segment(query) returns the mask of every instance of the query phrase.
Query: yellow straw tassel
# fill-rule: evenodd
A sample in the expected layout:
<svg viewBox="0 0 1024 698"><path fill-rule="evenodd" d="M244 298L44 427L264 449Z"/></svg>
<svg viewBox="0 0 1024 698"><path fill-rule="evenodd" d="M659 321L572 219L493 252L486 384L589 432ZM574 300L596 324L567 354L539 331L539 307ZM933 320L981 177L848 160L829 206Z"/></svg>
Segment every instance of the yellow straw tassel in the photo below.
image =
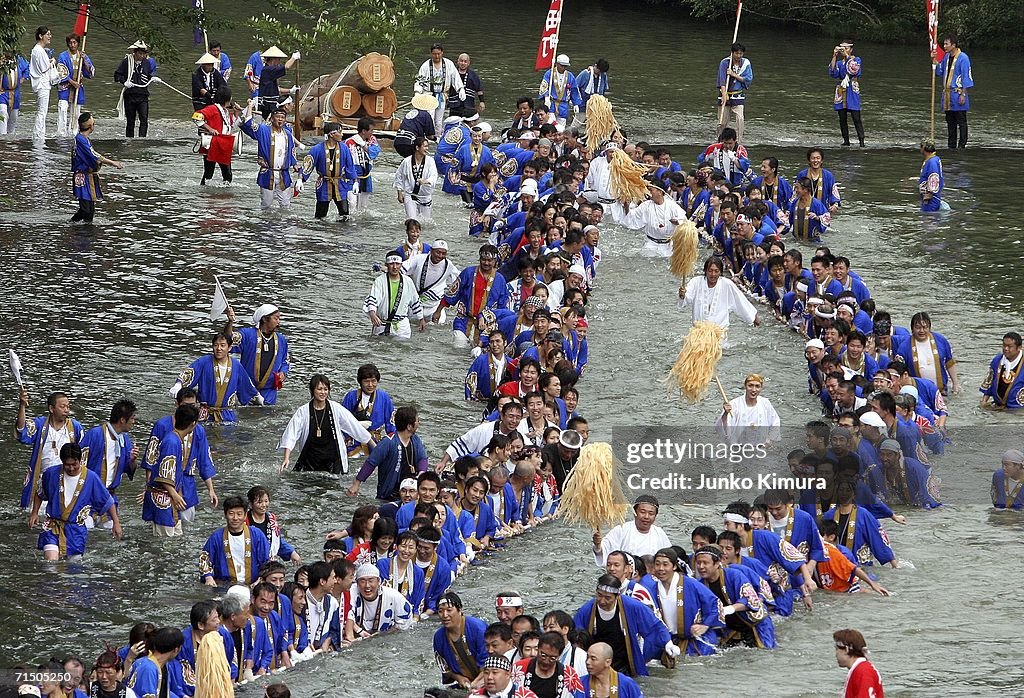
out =
<svg viewBox="0 0 1024 698"><path fill-rule="evenodd" d="M196 665L195 698L234 698L234 687L226 657L223 640L219 632L211 632L206 634L200 642L196 655Z"/></svg>
<svg viewBox="0 0 1024 698"><path fill-rule="evenodd" d="M594 531L622 523L629 509L629 504L624 495L616 473L616 467L611 445L607 443L594 443L583 446L579 458L563 487L559 510L560 515L569 523L583 523Z"/></svg>
<svg viewBox="0 0 1024 698"><path fill-rule="evenodd" d="M672 251L670 259L670 272L679 279L684 280L692 273L698 257L698 232L695 224L689 220L685 220L676 227L672 236Z"/></svg>
<svg viewBox="0 0 1024 698"><path fill-rule="evenodd" d="M667 380L671 386L677 387L689 402L698 402L706 391L714 377L716 367L722 356L722 341L725 330L714 322L700 321L694 323L682 346L677 359L669 374Z"/></svg>
<svg viewBox="0 0 1024 698"><path fill-rule="evenodd" d="M615 133L619 127L612 111L612 104L602 95L593 95L587 100L586 109L586 136L589 147L595 151Z"/></svg>
<svg viewBox="0 0 1024 698"><path fill-rule="evenodd" d="M644 201L648 196L649 183L644 178L648 170L644 165L634 162L623 150L613 150L610 165L610 187L612 195L620 202L626 202L635 203Z"/></svg>

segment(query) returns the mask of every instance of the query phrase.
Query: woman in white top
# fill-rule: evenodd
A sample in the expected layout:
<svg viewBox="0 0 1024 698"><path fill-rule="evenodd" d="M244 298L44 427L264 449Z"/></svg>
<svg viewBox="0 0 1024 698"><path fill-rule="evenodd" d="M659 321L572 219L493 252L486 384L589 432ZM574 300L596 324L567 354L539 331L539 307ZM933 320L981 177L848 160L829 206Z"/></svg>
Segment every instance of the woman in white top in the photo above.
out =
<svg viewBox="0 0 1024 698"><path fill-rule="evenodd" d="M424 137L417 137L414 142L414 153L402 161L395 174L394 184L399 202L404 205L407 219L414 219L422 223L432 221L431 207L433 190L437 182L438 174L434 159L428 155L429 143Z"/></svg>
<svg viewBox="0 0 1024 698"><path fill-rule="evenodd" d="M52 36L50 30L45 26L39 26L36 31L36 43L31 52L30 65L31 86L37 98L37 110L33 136L34 140L44 140L46 133L46 120L51 88L52 90L51 74L55 65L55 61L49 48Z"/></svg>

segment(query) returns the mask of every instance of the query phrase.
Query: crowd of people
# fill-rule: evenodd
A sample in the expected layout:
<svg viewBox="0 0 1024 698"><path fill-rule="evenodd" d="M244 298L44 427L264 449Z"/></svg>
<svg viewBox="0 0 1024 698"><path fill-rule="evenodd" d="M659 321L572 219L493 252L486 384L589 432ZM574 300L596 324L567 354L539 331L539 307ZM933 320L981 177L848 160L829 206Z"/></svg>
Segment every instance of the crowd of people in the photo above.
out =
<svg viewBox="0 0 1024 698"><path fill-rule="evenodd" d="M331 378L319 373L308 378L309 401L294 411L280 439L281 469L330 473L348 481L352 498L376 474L376 503L357 506L347 529L327 532L320 559L308 564L283 533L292 512L276 516L265 485L221 499L207 428L236 420L245 405L274 406L290 378L289 347L277 305L257 307L250 326L237 328L234 310L211 339L211 352L186 366L171 389L175 410L155 422L143 449L132 443L137 407L128 398L113 404L109 419L89 430L72 418L68 393L52 392L43 416L28 417L29 393L22 389L16 425L18 440L32 448L21 501L47 561L82 556L90 529L107 529L118 539L133 503L117 498L125 476L145 478L140 517L157 537L182 536L205 503L223 510L224 522L197 552L197 583L229 591L193 605L184 630L138 623L117 652L104 652L93 665L92 687L77 656L37 671L70 679L37 683L41 694L178 697L200 694L195 650L205 634L220 634L233 680L252 680L363 640L438 619L432 642L442 682L493 697L637 696L649 662L673 668L681 655L712 655L727 646L776 647L774 622L811 606L815 591L888 593L875 571L899 564L880 521L907 522L895 509L940 507L930 456L947 448L945 394L962 392L951 347L923 311L912 316L909 330L895 326L848 259L820 245L805 268L798 242L820 242L842 207L841 187L816 146L790 186L775 157L762 158L758 175L741 140L743 92L754 76L739 44L722 65L720 134L688 171L665 149L629 139L621 129L599 144L585 139L587 101L608 90L609 63L601 58L575 76L564 53L499 134L481 119L484 86L465 55L455 65L436 44L417 78L413 108L404 118L394 146L404 157L393 184L407 216L404 240L387 254L362 306L372 334L396 341L450 320L454 348L471 350L461 394L482 407L482 415L433 462L419 434L418 409L384 390L378 367L364 363L342 401L331 400ZM810 393L820 400L823 418L806 424L806 447L787 456L792 474L817 477L824 486L794 491L775 489L726 505L720 520L692 529L689 550L656 524L660 503L648 494L634 501L634 520L594 537L592 553L599 571L591 598L578 609L542 611L512 587L497 594L493 624L469 613L454 588L470 566L523 532L557 519L560 493L591 433L580 388L589 357L588 303L600 289L601 229L608 221L643 232L648 254L670 256L675 226L690 220L700 229L708 254L703 273L679 288L680 301L694 317L728 327L730 313L760 325L756 302L802 338ZM252 56L244 76L256 101L241 114L241 129L259 143L262 205L288 205L295 177L316 177L317 217L334 201L341 216L368 207L373 193L370 171L381 149L367 120L348 141L330 124L301 167L293 154L300 145L285 123L287 91L277 87L287 55L274 48ZM193 86L197 114L215 108L195 121L208 130L203 181L213 175L218 137L231 135L230 62L218 47L200 60ZM421 240L437 184L468 208L467 233L481 242L477 263L461 269L448 259L448 242ZM718 424L725 438L778 442L779 417L761 394L764 377L750 374L742 397L725 402ZM1020 335L1010 332L983 388L982 403L1014 408L1024 401ZM865 639L854 629L835 633L837 663L850 669L847 695L881 694L880 680L865 658ZM994 506L1024 508L1024 454L1009 450L993 480ZM617 196L610 170L617 150L646 169L650 198L633 202ZM854 102L860 63L847 45L832 64L862 144L864 140ZM923 143L922 209L941 201L941 171L932 144ZM155 70L141 41L127 58L125 104ZM98 194L95 163L86 165L82 188ZM93 119L80 115L83 154ZM268 698L287 698L287 687L270 685Z"/></svg>

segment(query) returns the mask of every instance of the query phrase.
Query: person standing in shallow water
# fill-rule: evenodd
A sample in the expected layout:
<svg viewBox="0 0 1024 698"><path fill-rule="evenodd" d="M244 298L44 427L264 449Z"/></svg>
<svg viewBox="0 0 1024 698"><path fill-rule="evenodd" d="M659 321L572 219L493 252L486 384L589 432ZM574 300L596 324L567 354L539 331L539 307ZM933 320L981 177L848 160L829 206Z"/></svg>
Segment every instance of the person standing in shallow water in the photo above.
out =
<svg viewBox="0 0 1024 698"><path fill-rule="evenodd" d="M108 158L94 151L90 137L96 125L91 113L85 112L78 118L79 132L76 137L72 157L73 191L79 203L79 209L71 219L72 222L93 223L96 201L103 198L98 173L101 165L106 164L120 169L124 167L122 163Z"/></svg>
<svg viewBox="0 0 1024 698"><path fill-rule="evenodd" d="M832 78L838 80L834 96L834 109L839 117L840 128L844 146L851 145L849 135L848 117L852 117L860 147L865 147L865 139L861 116L861 100L859 79L861 75L861 58L853 54L853 43L844 42L835 47L829 67L829 73Z"/></svg>
<svg viewBox="0 0 1024 698"><path fill-rule="evenodd" d="M849 670L843 687L842 698L884 698L884 690L880 676L876 668L866 657L867 653L866 641L859 631L852 629L843 629L833 632L833 638L835 645L836 660L838 665Z"/></svg>

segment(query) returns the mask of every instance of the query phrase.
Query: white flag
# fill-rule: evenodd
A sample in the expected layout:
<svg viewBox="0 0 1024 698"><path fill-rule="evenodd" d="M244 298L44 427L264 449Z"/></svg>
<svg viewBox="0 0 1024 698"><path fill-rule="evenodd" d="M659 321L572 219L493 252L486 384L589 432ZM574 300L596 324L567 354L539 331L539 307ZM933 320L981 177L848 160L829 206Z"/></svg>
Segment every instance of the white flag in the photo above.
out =
<svg viewBox="0 0 1024 698"><path fill-rule="evenodd" d="M23 386L23 382L21 374L22 368L21 363L19 358L13 349L9 349L9 357L10 367L16 381L19 386Z"/></svg>
<svg viewBox="0 0 1024 698"><path fill-rule="evenodd" d="M213 296L210 314L210 319L215 320L222 316L228 308L228 302L218 279L215 275L215 291Z"/></svg>

